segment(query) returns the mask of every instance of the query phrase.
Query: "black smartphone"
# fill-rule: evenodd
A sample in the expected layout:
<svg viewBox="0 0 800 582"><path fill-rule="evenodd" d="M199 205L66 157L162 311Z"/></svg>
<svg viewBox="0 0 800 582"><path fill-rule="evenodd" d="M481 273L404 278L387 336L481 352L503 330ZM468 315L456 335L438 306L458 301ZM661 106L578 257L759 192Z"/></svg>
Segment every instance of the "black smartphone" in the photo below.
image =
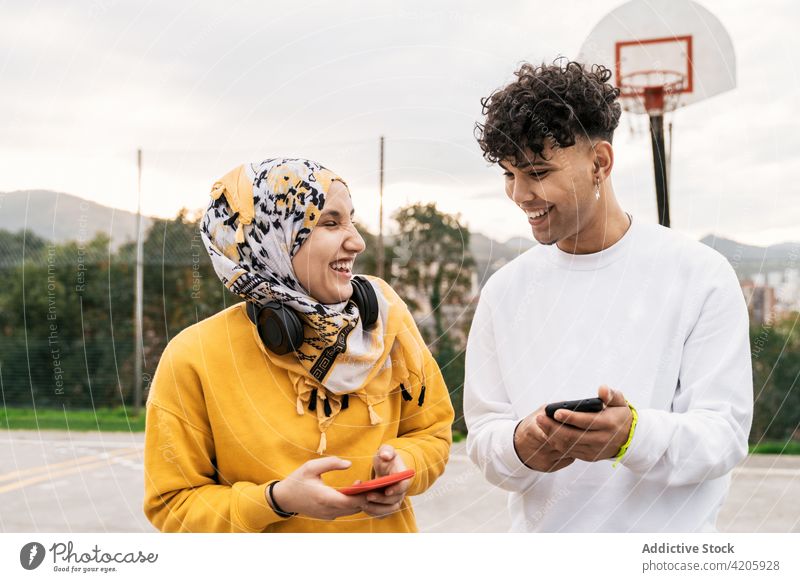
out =
<svg viewBox="0 0 800 582"><path fill-rule="evenodd" d="M560 409L566 409L572 411L594 413L602 411L604 407L604 403L599 397L568 401L564 401L548 404L545 408L545 412L548 417L555 420L554 417L555 412Z"/></svg>

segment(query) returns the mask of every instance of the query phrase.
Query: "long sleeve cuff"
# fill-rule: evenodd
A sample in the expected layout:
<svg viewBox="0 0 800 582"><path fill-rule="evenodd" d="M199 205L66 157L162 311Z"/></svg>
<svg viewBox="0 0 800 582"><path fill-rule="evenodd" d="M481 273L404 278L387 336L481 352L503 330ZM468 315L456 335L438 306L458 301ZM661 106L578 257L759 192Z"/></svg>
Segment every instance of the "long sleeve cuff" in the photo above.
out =
<svg viewBox="0 0 800 582"><path fill-rule="evenodd" d="M448 459L447 455L439 459L433 458L426 459L423 449L411 439L399 437L395 439L391 439L384 443L393 446L407 468L416 470L406 495L411 496L419 495L428 490L443 471ZM374 468L371 475L374 477Z"/></svg>
<svg viewBox="0 0 800 582"><path fill-rule="evenodd" d="M498 432L493 452L502 465L505 473L511 478L526 476L535 471L523 463L515 449L514 440L515 431L520 421L511 420L494 429Z"/></svg>
<svg viewBox="0 0 800 582"><path fill-rule="evenodd" d="M396 451L403 461L403 462L408 469L414 469L416 474L418 464L415 456L412 451L397 448ZM422 492L421 489L419 477L415 474L411 481L411 484L407 492L408 496L418 495Z"/></svg>
<svg viewBox="0 0 800 582"><path fill-rule="evenodd" d="M268 502L265 491L272 481L262 484L256 484L245 482L234 483L233 487L236 497L236 504L234 508L238 517L238 521L246 531L257 532L263 531L270 524L288 519L277 514Z"/></svg>
<svg viewBox="0 0 800 582"><path fill-rule="evenodd" d="M666 451L676 427L675 419L672 414L666 411L653 409L638 410L638 420L631 443L620 461L622 465L639 474L646 473L662 458Z"/></svg>

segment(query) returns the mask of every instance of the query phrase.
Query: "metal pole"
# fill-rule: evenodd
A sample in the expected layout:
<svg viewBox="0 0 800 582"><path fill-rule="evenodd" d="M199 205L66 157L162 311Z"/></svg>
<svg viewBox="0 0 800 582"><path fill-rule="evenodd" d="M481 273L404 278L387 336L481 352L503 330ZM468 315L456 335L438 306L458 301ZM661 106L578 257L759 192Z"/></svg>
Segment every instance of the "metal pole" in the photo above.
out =
<svg viewBox="0 0 800 582"><path fill-rule="evenodd" d="M379 222L378 244L377 255L377 276L382 279L384 279L384 254L383 231L383 195L384 173L384 136L380 136L380 178L379 195L380 199Z"/></svg>
<svg viewBox="0 0 800 582"><path fill-rule="evenodd" d="M671 180L671 164L673 144L673 124L671 120L667 125L667 132L668 144L666 147L666 171L667 185Z"/></svg>
<svg viewBox="0 0 800 582"><path fill-rule="evenodd" d="M142 163L142 149L137 149L137 162L138 178L137 191L138 195L137 214L136 241L135 299L134 318L135 333L134 376L134 386L133 405L134 415L137 416L141 413L143 391L142 386L143 316L143 244L141 228L141 185Z"/></svg>
<svg viewBox="0 0 800 582"><path fill-rule="evenodd" d="M663 113L649 114L654 165L655 181L659 224L666 227L670 227L670 218L668 188L667 177L667 167L664 143L664 134Z"/></svg>

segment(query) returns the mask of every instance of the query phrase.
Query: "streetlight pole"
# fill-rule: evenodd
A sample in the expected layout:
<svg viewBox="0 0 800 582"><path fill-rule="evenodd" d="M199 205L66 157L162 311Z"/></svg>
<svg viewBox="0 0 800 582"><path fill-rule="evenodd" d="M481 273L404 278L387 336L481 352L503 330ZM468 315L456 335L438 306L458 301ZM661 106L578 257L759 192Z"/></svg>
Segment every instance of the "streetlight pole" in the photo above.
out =
<svg viewBox="0 0 800 582"><path fill-rule="evenodd" d="M135 416L139 415L141 411L143 394L142 385L143 329L143 242L141 228L141 186L142 164L142 149L137 149L137 164L138 182L137 187L138 201L137 205L136 248L135 289L134 324L135 328L134 381L133 407Z"/></svg>
<svg viewBox="0 0 800 582"><path fill-rule="evenodd" d="M384 279L384 254L383 231L383 195L384 173L384 136L380 136L380 170L379 195L380 199L379 220L378 246L377 255L377 276L382 279Z"/></svg>

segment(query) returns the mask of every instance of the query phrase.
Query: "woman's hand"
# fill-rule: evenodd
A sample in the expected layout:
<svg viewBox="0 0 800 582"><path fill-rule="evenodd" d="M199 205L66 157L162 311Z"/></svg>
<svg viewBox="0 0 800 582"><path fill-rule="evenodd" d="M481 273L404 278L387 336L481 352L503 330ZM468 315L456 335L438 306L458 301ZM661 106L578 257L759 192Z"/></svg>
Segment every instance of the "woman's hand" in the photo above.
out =
<svg viewBox="0 0 800 582"><path fill-rule="evenodd" d="M353 495L345 495L326 485L321 478L322 474L329 471L349 469L351 462L337 457L326 457L308 461L274 486L272 492L275 501L281 510L323 520L333 520L340 517L361 512L368 504L365 494ZM267 494L267 501L272 505Z"/></svg>
<svg viewBox="0 0 800 582"><path fill-rule="evenodd" d="M412 478L408 478L398 483L388 486L384 491L372 491L366 494L367 503L364 507L364 512L373 517L384 518L392 513L400 510L405 495L411 484ZM401 457L391 445L382 445L374 457L373 462L376 478L403 471L407 469Z"/></svg>

